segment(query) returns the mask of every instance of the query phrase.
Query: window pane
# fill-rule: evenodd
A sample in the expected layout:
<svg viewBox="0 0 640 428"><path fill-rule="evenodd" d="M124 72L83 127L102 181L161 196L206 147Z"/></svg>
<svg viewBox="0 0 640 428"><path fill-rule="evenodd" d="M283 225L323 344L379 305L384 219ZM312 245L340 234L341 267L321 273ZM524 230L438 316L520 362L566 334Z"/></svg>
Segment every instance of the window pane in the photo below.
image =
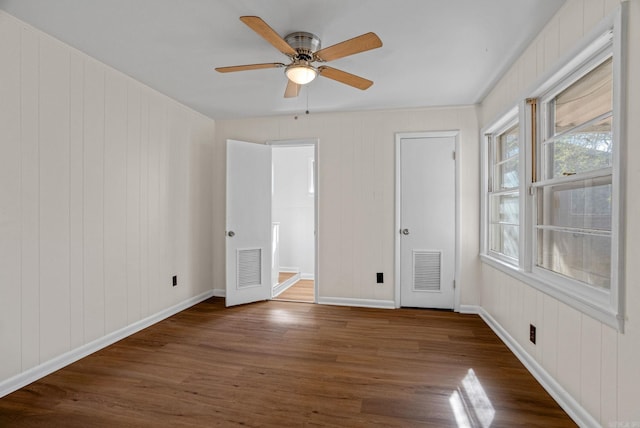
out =
<svg viewBox="0 0 640 428"><path fill-rule="evenodd" d="M490 250L512 258L517 259L519 252L519 226L515 225L499 224L491 224L489 232L490 234Z"/></svg>
<svg viewBox="0 0 640 428"><path fill-rule="evenodd" d="M611 240L610 236L593 235L551 230L538 230L538 266L557 273L600 288L610 289L610 267Z"/></svg>
<svg viewBox="0 0 640 428"><path fill-rule="evenodd" d="M492 135L492 154L490 159L489 170L491 174L491 191L488 195L487 205L488 213L488 222L487 229L488 237L487 250L503 255L511 259L510 262L516 262L519 254L519 146L519 127L517 123L506 130Z"/></svg>
<svg viewBox="0 0 640 428"><path fill-rule="evenodd" d="M612 110L612 59L610 58L577 81L554 98L555 112L555 135L580 125Z"/></svg>
<svg viewBox="0 0 640 428"><path fill-rule="evenodd" d="M512 258L517 259L519 252L519 194L515 192L508 194L490 195L490 203L489 248L490 250Z"/></svg>
<svg viewBox="0 0 640 428"><path fill-rule="evenodd" d="M565 135L546 145L546 149L550 152L548 156L549 161L549 170L552 171L551 177L555 177L571 175L608 167L612 166L612 134L611 127L612 119L610 117L593 125Z"/></svg>
<svg viewBox="0 0 640 428"><path fill-rule="evenodd" d="M518 165L518 158L512 158L505 162L495 166L494 176L495 178L495 183L494 190L498 191L506 189L516 188L519 186Z"/></svg>
<svg viewBox="0 0 640 428"><path fill-rule="evenodd" d="M512 157L517 156L519 148L518 144L519 130L518 124L503 133L498 137L496 154L498 158L496 160L498 162Z"/></svg>
<svg viewBox="0 0 640 428"><path fill-rule="evenodd" d="M491 223L507 223L513 225L519 225L519 198L518 194L496 195L495 194L490 196L491 202Z"/></svg>
<svg viewBox="0 0 640 428"><path fill-rule="evenodd" d="M538 216L538 224L552 226L611 231L611 215L612 210L611 199L612 195L611 176L601 178L545 187L539 190L539 199L542 203Z"/></svg>
<svg viewBox="0 0 640 428"><path fill-rule="evenodd" d="M519 127L516 125L496 136L494 142L494 157L493 161L494 167L493 173L494 181L493 191L497 191L519 187L518 166L519 138Z"/></svg>

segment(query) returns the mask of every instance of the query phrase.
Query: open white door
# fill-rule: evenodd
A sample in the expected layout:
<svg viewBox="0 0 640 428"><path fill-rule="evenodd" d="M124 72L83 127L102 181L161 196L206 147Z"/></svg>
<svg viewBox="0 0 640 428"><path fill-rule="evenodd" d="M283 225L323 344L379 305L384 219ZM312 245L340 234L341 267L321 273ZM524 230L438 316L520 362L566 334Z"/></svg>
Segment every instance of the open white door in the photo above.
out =
<svg viewBox="0 0 640 428"><path fill-rule="evenodd" d="M271 146L231 140L227 141L226 230L226 306L236 305L269 299L271 295Z"/></svg>

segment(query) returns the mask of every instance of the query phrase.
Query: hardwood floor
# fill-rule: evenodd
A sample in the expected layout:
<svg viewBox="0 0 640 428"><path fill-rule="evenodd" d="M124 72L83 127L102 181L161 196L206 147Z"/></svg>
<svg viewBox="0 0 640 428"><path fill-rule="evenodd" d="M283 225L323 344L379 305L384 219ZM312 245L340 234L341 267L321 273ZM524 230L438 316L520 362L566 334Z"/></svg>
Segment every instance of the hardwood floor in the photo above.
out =
<svg viewBox="0 0 640 428"><path fill-rule="evenodd" d="M280 283L284 282L290 278L296 275L296 273L290 272L279 272L278 281Z"/></svg>
<svg viewBox="0 0 640 428"><path fill-rule="evenodd" d="M383 310L269 301L225 309L223 300L214 298L195 306L0 399L0 427L138 427L244 426L413 427L511 427L515 426L566 427L575 425L478 316L414 309Z"/></svg>
<svg viewBox="0 0 640 428"><path fill-rule="evenodd" d="M313 303L315 300L314 280L300 280L283 292L277 296L274 300L288 301L295 302L300 302Z"/></svg>

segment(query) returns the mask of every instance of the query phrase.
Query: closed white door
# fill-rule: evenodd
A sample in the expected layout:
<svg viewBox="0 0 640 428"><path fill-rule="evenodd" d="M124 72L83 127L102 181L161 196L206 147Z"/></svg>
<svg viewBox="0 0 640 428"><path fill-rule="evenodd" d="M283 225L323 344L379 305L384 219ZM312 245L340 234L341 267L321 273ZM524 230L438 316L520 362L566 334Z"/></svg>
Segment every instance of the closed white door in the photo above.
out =
<svg viewBox="0 0 640 428"><path fill-rule="evenodd" d="M227 140L226 231L226 306L232 306L271 298L271 227L271 147L263 145L231 140Z"/></svg>
<svg viewBox="0 0 640 428"><path fill-rule="evenodd" d="M400 242L400 306L453 309L455 301L454 289L456 250L456 222L455 150L456 136L443 136L434 133L433 135L399 138L399 202L400 221L398 231Z"/></svg>

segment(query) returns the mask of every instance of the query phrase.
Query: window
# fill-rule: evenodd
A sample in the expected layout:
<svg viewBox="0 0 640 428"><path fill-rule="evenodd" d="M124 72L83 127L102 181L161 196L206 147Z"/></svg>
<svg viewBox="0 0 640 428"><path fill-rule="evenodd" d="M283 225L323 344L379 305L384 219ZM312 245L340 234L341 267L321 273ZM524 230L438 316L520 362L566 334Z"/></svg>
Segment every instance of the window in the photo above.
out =
<svg viewBox="0 0 640 428"><path fill-rule="evenodd" d="M584 42L573 58L550 72L537 89L528 94L531 98L521 99L517 106L484 130L482 173L484 185L481 260L585 313L615 328L622 329L624 316L623 285L621 281L623 246L620 232L623 220L620 192L624 173L620 155L624 141L620 131L624 113L622 109L624 92L620 57L622 52L621 13L610 19L608 31L602 24L603 33Z"/></svg>
<svg viewBox="0 0 640 428"><path fill-rule="evenodd" d="M505 262L517 264L519 256L520 179L519 166L520 141L519 134L520 130L517 120L511 120L507 126L487 135L488 143L489 173L487 206L488 227L487 236L488 251Z"/></svg>
<svg viewBox="0 0 640 428"><path fill-rule="evenodd" d="M611 289L612 205L612 151L614 143L612 132L612 102L613 98L612 73L612 60L609 56L602 61L598 58L595 67L582 75L560 91L553 90L542 101L542 145L538 152L541 183L537 183L536 266L587 285L606 290Z"/></svg>

